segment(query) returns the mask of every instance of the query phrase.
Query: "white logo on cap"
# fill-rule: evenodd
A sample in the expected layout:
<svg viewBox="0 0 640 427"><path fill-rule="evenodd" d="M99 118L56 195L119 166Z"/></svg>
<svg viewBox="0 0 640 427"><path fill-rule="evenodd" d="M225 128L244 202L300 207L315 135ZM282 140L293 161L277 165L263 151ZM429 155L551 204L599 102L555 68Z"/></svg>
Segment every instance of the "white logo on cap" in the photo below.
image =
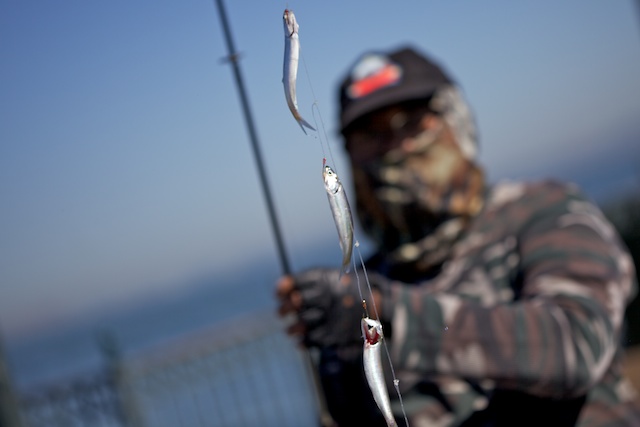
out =
<svg viewBox="0 0 640 427"><path fill-rule="evenodd" d="M378 90L398 83L402 75L402 70L399 65L391 61L388 57L377 54L367 54L362 57L356 65L352 68L351 75L352 82L347 89L347 93L352 99L362 97Z"/></svg>

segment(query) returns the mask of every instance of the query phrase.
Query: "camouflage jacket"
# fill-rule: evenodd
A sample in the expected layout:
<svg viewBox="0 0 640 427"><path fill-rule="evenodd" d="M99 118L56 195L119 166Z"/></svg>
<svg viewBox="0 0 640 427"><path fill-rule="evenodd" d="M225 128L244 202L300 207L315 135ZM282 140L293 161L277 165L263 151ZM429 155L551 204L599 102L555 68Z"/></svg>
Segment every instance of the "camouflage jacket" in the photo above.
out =
<svg viewBox="0 0 640 427"><path fill-rule="evenodd" d="M392 283L393 311L391 341L392 358L403 392L403 400L412 426L502 425L536 425L621 426L640 425L640 412L635 391L621 373L624 308L638 290L631 258L614 229L595 206L580 195L574 187L552 182L530 184L500 183L490 191L484 207L454 247L440 274L411 286Z"/></svg>

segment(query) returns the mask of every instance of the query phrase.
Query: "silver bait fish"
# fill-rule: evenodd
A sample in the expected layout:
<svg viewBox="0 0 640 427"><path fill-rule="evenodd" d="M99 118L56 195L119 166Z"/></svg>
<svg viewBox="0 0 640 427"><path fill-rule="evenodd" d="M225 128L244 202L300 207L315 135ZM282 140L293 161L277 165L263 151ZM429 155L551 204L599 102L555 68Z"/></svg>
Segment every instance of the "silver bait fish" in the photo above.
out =
<svg viewBox="0 0 640 427"><path fill-rule="evenodd" d="M348 271L353 249L353 223L351 211L346 194L338 176L329 165L328 166L323 159L323 176L325 188L336 227L338 233L340 246L343 252L342 269L341 274Z"/></svg>
<svg viewBox="0 0 640 427"><path fill-rule="evenodd" d="M285 37L285 48L283 72L283 82L286 100L289 108L302 130L306 133L305 127L315 130L307 121L303 119L298 110L296 92L296 84L300 45L299 42L298 31L299 25L298 25L294 14L291 10L285 9L283 17Z"/></svg>
<svg viewBox="0 0 640 427"><path fill-rule="evenodd" d="M366 317L362 319L361 324L364 340L363 362L366 378L376 403L385 418L388 427L397 427L391 408L389 395L385 383L382 365L382 343L383 335L381 322Z"/></svg>

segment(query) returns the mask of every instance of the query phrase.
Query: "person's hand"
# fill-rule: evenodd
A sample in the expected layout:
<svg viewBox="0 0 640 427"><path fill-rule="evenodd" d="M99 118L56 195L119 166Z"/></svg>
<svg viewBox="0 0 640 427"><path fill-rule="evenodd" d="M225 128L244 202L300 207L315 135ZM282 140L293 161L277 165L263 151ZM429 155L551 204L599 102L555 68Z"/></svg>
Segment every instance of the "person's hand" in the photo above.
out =
<svg viewBox="0 0 640 427"><path fill-rule="evenodd" d="M298 337L306 347L323 347L347 345L358 341L361 335L360 328L360 320L363 313L363 309L356 286L349 275L344 275L340 278L339 269L314 268L295 275L282 277L278 282L276 292L280 303L279 313L282 317L291 313L295 314L295 322L287 329L289 334Z"/></svg>
<svg viewBox="0 0 640 427"><path fill-rule="evenodd" d="M299 337L305 346L314 347L343 346L361 341L360 321L365 312L354 277L346 274L341 277L338 269L314 268L292 276L284 276L278 281L276 291L279 302L279 314L283 316L293 313L296 321L289 327L287 332L293 336ZM374 292L377 306L384 292ZM374 317L373 308L369 306L369 316ZM379 289L379 284L375 284L375 288ZM369 300L368 295L363 296Z"/></svg>

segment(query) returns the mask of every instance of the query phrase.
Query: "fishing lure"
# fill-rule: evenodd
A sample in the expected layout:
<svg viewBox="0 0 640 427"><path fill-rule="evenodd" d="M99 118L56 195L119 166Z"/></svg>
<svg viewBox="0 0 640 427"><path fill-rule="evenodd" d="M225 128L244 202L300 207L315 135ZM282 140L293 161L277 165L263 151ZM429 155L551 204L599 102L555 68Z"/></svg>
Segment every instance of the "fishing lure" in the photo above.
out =
<svg viewBox="0 0 640 427"><path fill-rule="evenodd" d="M384 417L388 427L398 427L391 409L389 395L385 383L381 356L383 335L382 326L379 321L366 317L361 320L361 325L364 338L363 363L366 378L372 393L375 401Z"/></svg>
<svg viewBox="0 0 640 427"><path fill-rule="evenodd" d="M289 108L302 130L306 133L305 127L315 131L315 130L307 121L303 119L298 110L296 92L296 84L300 45L299 41L298 32L299 25L298 25L294 14L291 10L285 9L283 17L285 37L285 49L283 71L283 82L286 100Z"/></svg>
<svg viewBox="0 0 640 427"><path fill-rule="evenodd" d="M353 246L353 223L351 211L345 191L338 176L332 168L326 164L326 160L323 158L323 178L326 191L332 213L339 237L339 241L343 254L341 275L348 271L352 254Z"/></svg>

